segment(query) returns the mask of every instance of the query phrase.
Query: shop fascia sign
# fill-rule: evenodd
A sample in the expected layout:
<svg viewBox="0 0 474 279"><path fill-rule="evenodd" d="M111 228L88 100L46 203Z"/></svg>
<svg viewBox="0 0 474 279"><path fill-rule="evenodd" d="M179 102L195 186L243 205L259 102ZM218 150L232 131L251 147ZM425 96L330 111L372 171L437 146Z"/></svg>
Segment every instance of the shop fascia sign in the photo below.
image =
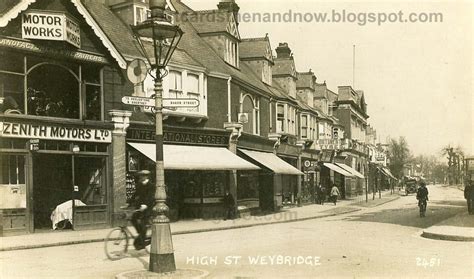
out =
<svg viewBox="0 0 474 279"><path fill-rule="evenodd" d="M22 14L22 38L27 39L61 41L65 41L78 48L81 48L81 40L79 24L65 13L33 10L34 11L29 11Z"/></svg>
<svg viewBox="0 0 474 279"><path fill-rule="evenodd" d="M46 140L55 140L70 141L85 142L112 143L112 134L110 130L102 129L94 129L79 127L68 127L54 126L39 124L20 123L4 122L0 122L0 137L13 138L45 139Z"/></svg>

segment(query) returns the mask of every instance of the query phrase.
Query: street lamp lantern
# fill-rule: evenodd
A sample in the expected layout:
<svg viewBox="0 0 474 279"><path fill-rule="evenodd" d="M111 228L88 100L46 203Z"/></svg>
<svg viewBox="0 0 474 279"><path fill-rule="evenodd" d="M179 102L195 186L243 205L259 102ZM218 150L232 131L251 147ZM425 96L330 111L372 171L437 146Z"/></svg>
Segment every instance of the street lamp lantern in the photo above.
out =
<svg viewBox="0 0 474 279"><path fill-rule="evenodd" d="M166 0L149 0L149 7L152 15L142 23L131 27L134 33L139 45L151 68L154 73L155 122L156 162L156 183L154 216L153 220L152 231L149 270L153 272L162 273L175 272L176 268L172 240L168 215L169 209L166 203L166 195L164 175L163 152L163 113L162 78L167 75L166 67L183 34L182 30L171 22L166 16L165 12L166 6Z"/></svg>
<svg viewBox="0 0 474 279"><path fill-rule="evenodd" d="M157 75L162 75L161 70L165 69L171 58L184 32L176 25L172 23L165 13L166 1L164 0L150 0L149 6L151 11L151 16L142 23L132 26L133 31L141 49L149 64L152 70L157 70Z"/></svg>

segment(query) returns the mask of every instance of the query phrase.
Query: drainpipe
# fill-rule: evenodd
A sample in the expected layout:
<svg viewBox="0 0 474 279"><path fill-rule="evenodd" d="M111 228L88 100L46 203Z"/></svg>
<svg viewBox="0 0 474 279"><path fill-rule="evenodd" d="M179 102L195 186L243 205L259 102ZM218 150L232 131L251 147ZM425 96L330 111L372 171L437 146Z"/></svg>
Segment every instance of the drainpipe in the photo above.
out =
<svg viewBox="0 0 474 279"><path fill-rule="evenodd" d="M228 110L227 119L230 124L231 120L231 85L232 77L229 77L227 81L227 90L228 106Z"/></svg>

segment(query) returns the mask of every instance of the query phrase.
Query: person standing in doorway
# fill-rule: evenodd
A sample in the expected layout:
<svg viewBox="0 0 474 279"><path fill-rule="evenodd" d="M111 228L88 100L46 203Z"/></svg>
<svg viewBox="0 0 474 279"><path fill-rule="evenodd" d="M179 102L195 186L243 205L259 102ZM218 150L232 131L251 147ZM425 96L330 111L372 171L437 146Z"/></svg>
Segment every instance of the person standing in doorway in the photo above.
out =
<svg viewBox="0 0 474 279"><path fill-rule="evenodd" d="M340 192L337 186L335 185L337 184L333 184L333 186L330 193L332 201L333 201L334 205L336 205L338 196L340 195Z"/></svg>
<svg viewBox="0 0 474 279"><path fill-rule="evenodd" d="M234 197L230 193L229 191L226 191L226 193L224 197L224 202L225 212L224 221L228 219L234 219L235 205Z"/></svg>
<svg viewBox="0 0 474 279"><path fill-rule="evenodd" d="M326 187L324 187L321 183L320 185L320 190L319 188L320 196L320 204L323 205L324 205L324 203L326 199L326 194L327 190Z"/></svg>

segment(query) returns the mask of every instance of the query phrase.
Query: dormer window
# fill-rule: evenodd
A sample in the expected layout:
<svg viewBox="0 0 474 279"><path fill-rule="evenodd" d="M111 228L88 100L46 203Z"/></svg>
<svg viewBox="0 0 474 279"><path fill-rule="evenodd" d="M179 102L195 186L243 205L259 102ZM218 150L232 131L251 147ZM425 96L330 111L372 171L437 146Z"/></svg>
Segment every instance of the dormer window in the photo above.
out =
<svg viewBox="0 0 474 279"><path fill-rule="evenodd" d="M226 45L225 54L225 61L231 65L238 68L239 66L239 58L238 43L230 38L226 38L225 40L226 42L225 47Z"/></svg>

